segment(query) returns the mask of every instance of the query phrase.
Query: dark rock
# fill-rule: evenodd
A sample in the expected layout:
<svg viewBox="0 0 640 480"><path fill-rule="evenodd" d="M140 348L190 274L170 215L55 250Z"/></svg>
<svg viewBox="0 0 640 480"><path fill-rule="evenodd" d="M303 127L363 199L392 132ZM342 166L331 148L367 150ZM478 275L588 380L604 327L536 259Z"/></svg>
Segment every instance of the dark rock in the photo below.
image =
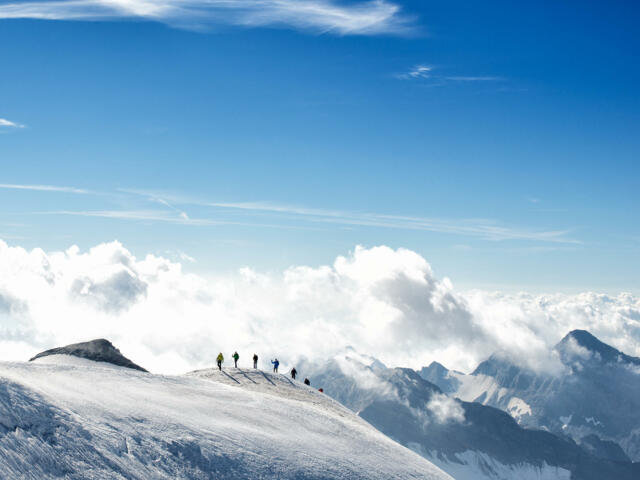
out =
<svg viewBox="0 0 640 480"><path fill-rule="evenodd" d="M70 355L95 361L108 363L145 372L148 371L130 360L121 354L121 352L106 339L97 339L91 341L73 344L44 351L29 360L32 361L39 358L54 355Z"/></svg>
<svg viewBox="0 0 640 480"><path fill-rule="evenodd" d="M635 365L640 365L640 358L629 356L610 346L604 343L587 331L583 330L573 330L562 339L555 348L562 354L566 352L568 343L573 341L581 347L586 349L593 354L594 359L602 363L625 363Z"/></svg>

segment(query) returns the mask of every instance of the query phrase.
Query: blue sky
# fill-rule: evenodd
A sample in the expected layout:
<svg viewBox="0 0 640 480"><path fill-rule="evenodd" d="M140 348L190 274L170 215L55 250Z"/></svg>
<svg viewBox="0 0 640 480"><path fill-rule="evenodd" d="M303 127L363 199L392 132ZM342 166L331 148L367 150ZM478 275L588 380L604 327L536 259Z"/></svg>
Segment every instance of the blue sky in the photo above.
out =
<svg viewBox="0 0 640 480"><path fill-rule="evenodd" d="M427 258L439 276L449 276L456 286L547 291L597 290L638 292L639 248L640 109L637 23L640 7L631 2L520 2L342 1L336 0L207 2L166 0L0 2L0 238L11 244L53 250L76 244L84 249L116 238L141 257L150 252L183 259L188 270L229 271L247 265L266 271L329 262L360 244L410 248Z"/></svg>

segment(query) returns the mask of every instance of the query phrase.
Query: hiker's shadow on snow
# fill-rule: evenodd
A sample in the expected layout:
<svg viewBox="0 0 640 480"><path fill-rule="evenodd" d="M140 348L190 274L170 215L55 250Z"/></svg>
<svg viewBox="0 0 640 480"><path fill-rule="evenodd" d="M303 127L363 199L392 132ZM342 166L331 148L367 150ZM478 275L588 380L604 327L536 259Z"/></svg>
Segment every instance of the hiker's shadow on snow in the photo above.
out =
<svg viewBox="0 0 640 480"><path fill-rule="evenodd" d="M249 376L247 374L245 371L241 371L241 372L244 377L245 378L252 383L256 384L258 383Z"/></svg>
<svg viewBox="0 0 640 480"><path fill-rule="evenodd" d="M270 379L269 378L262 370L261 372L262 374L265 379L270 383L275 386L275 383Z"/></svg>
<svg viewBox="0 0 640 480"><path fill-rule="evenodd" d="M230 379L234 381L239 384L241 383L231 375L224 371L221 372Z"/></svg>
<svg viewBox="0 0 640 480"><path fill-rule="evenodd" d="M291 386L296 386L296 384L292 381L294 380L292 380L286 376L283 376L283 379L287 381Z"/></svg>

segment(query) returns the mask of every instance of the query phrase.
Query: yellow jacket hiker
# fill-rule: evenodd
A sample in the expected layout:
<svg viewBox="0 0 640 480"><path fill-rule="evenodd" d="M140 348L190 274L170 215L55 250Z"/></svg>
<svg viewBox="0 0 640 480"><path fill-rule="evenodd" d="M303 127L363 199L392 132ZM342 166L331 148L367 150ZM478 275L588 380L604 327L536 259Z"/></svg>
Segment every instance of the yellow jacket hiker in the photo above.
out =
<svg viewBox="0 0 640 480"><path fill-rule="evenodd" d="M216 359L217 361L217 365L219 369L220 370L221 370L223 361L224 361L224 357L222 353L220 352Z"/></svg>

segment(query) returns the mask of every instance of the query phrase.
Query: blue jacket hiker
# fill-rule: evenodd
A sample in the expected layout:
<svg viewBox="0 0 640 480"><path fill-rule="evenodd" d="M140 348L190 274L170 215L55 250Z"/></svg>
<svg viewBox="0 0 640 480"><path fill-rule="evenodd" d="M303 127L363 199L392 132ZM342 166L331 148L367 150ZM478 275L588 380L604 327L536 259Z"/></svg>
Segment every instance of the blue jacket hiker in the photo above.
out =
<svg viewBox="0 0 640 480"><path fill-rule="evenodd" d="M278 367L280 362L279 362L277 358L276 359L271 361L271 362L273 365L273 370L276 374L278 371Z"/></svg>

